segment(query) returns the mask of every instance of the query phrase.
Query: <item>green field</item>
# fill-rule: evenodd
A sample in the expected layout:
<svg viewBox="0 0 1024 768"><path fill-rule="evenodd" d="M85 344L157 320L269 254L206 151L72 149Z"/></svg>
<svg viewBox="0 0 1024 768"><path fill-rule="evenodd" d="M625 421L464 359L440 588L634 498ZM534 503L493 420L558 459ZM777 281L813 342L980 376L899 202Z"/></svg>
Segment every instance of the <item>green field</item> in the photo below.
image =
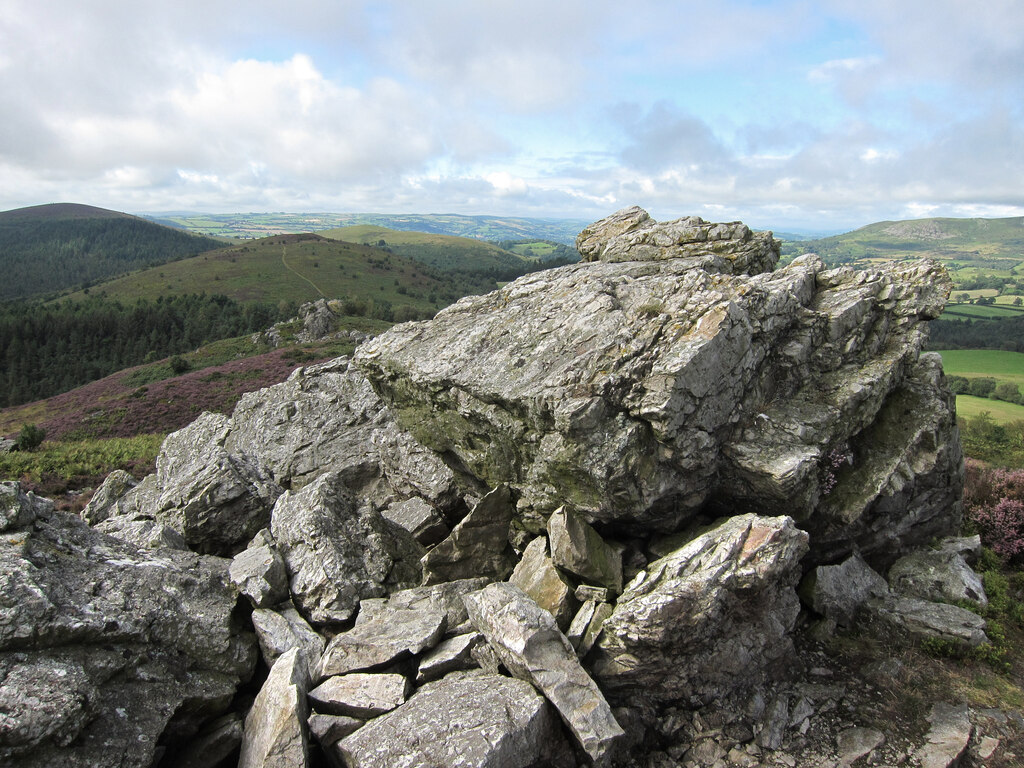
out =
<svg viewBox="0 0 1024 768"><path fill-rule="evenodd" d="M948 375L956 375L970 378L984 376L989 376L1001 381L1008 381L1024 386L1024 354L999 350L946 350L938 352L942 356L944 372Z"/></svg>
<svg viewBox="0 0 1024 768"><path fill-rule="evenodd" d="M957 395L956 400L957 413L960 417L973 418L987 411L995 423L1004 424L1016 421L1024 421L1024 406L1018 405L997 400L966 395Z"/></svg>
<svg viewBox="0 0 1024 768"><path fill-rule="evenodd" d="M968 318L975 319L986 319L1016 317L1024 316L1024 310L1016 307L1003 304L989 305L980 305L951 303L947 306L942 315L942 319L952 319L956 320Z"/></svg>

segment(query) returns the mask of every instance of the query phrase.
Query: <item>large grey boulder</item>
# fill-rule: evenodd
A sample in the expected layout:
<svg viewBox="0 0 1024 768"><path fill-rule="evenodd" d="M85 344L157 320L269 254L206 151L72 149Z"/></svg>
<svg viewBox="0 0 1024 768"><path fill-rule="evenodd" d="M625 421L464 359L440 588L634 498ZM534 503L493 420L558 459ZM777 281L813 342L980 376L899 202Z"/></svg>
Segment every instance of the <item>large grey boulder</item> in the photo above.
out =
<svg viewBox="0 0 1024 768"><path fill-rule="evenodd" d="M465 601L471 620L512 675L533 683L556 708L581 747L596 765L609 764L625 735L601 691L581 665L572 646L558 628L551 614L537 605L522 590L506 582L498 582L466 596Z"/></svg>
<svg viewBox="0 0 1024 768"><path fill-rule="evenodd" d="M927 600L952 602L966 601L983 608L989 604L982 581L955 548L941 550L922 550L908 554L895 562L889 570L888 578L893 590L905 595Z"/></svg>
<svg viewBox="0 0 1024 768"><path fill-rule="evenodd" d="M423 686L404 704L388 714L373 720L335 745L336 755L350 768L414 768L418 766L459 766L463 768L528 768L541 765L568 765L556 759L567 752L557 717L548 703L526 682L496 675L453 675Z"/></svg>
<svg viewBox="0 0 1024 768"><path fill-rule="evenodd" d="M453 632L458 633L460 628L468 622L468 616L463 599L465 595L480 589L490 582L489 578L475 577L400 590L391 594L387 599L367 599L360 602L360 610L356 620L357 625L379 618L390 610L412 610L434 612L444 614L449 635Z"/></svg>
<svg viewBox="0 0 1024 768"><path fill-rule="evenodd" d="M654 562L627 585L592 651L590 667L596 680L613 701L643 707L653 703L681 703L698 707L746 685L754 684L764 671L794 652L789 634L799 613L799 602L793 587L800 574L799 561L807 551L807 534L796 528L791 518L766 518L750 514L734 517L698 537L674 553Z"/></svg>
<svg viewBox="0 0 1024 768"><path fill-rule="evenodd" d="M202 724L228 707L238 685L250 677L256 660L254 635L242 626L236 613L236 594L227 577L227 560L176 550L141 551L95 531L78 518L52 509L52 505L21 492L17 484L3 484L0 489L5 519L17 521L0 538L0 762L6 766L143 767L153 764L159 740L177 743L194 735ZM11 515L6 497L13 496L18 511Z"/></svg>
<svg viewBox="0 0 1024 768"><path fill-rule="evenodd" d="M974 731L966 704L954 705L941 702L934 704L928 718L931 725L926 737L926 743L913 754L922 768L951 768L960 764L968 749Z"/></svg>
<svg viewBox="0 0 1024 768"><path fill-rule="evenodd" d="M309 744L307 720L309 715L307 699L308 688L307 663L299 649L292 649L277 659L246 718L238 768L306 768L309 756Z"/></svg>
<svg viewBox="0 0 1024 768"><path fill-rule="evenodd" d="M601 585L618 595L622 590L623 573L622 564L622 553L605 542L598 532L571 509L560 507L548 519L547 527L552 559L554 564L574 574L588 584Z"/></svg>
<svg viewBox="0 0 1024 768"><path fill-rule="evenodd" d="M427 585L475 577L484 577L494 580L506 578L514 567L514 559L509 543L510 524L515 511L508 486L500 485L483 497L453 529L451 534L429 551L423 558L423 583Z"/></svg>
<svg viewBox="0 0 1024 768"><path fill-rule="evenodd" d="M89 514L90 519L100 520L99 527L112 535L129 539L139 535L129 523L135 521L154 521L178 532L190 548L196 551L229 556L239 552L270 520L270 511L282 490L265 467L252 457L227 450L224 446L230 430L230 419L220 414L204 413L196 421L166 438L157 457L156 472L115 500L117 485L104 487L104 497Z"/></svg>
<svg viewBox="0 0 1024 768"><path fill-rule="evenodd" d="M982 617L970 611L955 605L934 602L913 597L894 596L885 598L871 598L865 602L864 609L868 620L876 624L887 638L899 637L921 640L935 640L965 647L974 647L989 641L985 632L986 622Z"/></svg>
<svg viewBox="0 0 1024 768"><path fill-rule="evenodd" d="M884 598L890 594L889 586L883 577L876 572L858 555L852 555L840 564L815 568L805 577L800 587L801 596L814 611L842 626L852 626L858 612L866 600L872 597Z"/></svg>
<svg viewBox="0 0 1024 768"><path fill-rule="evenodd" d="M693 265L709 271L738 274L753 274L772 270L779 259L780 245L769 232L753 232L741 222L710 223L696 216L685 217L669 222L657 223L641 208L634 206L619 211L585 228L576 239L576 246L584 261L603 261L610 262L685 259Z"/></svg>
<svg viewBox="0 0 1024 768"><path fill-rule="evenodd" d="M443 509L455 503L457 495L453 473L438 457L414 441L397 428L392 417L359 370L349 364L347 357L295 371L284 383L244 395L235 408L225 444L230 451L251 455L271 470L276 480L286 487L297 490L325 472L339 474L353 491L382 505L396 498L419 496Z"/></svg>
<svg viewBox="0 0 1024 768"><path fill-rule="evenodd" d="M0 531L28 528L39 516L50 515L54 508L54 503L50 500L22 490L19 482L12 481L0 482Z"/></svg>
<svg viewBox="0 0 1024 768"><path fill-rule="evenodd" d="M361 599L385 596L389 592L419 583L422 548L408 531L386 520L368 504L360 504L347 487L342 474L328 473L296 492L284 492L272 512L271 530L289 574L291 594L298 609L313 623L344 622L353 616Z"/></svg>
<svg viewBox="0 0 1024 768"><path fill-rule="evenodd" d="M675 532L712 498L738 511L791 515L809 531L818 561L834 562L853 551L894 553L951 531L959 522L962 469L951 396L943 382L939 358L921 354L929 320L940 314L952 283L936 261L886 265L869 272L827 268L817 257L805 256L774 272L726 274L667 251L653 259L640 247L635 259L574 264L525 276L488 295L464 298L427 322L402 324L360 346L354 359L403 426L472 481L492 488L507 481L515 493L520 524L541 533L548 516L565 502L588 521L649 536L652 529Z"/></svg>

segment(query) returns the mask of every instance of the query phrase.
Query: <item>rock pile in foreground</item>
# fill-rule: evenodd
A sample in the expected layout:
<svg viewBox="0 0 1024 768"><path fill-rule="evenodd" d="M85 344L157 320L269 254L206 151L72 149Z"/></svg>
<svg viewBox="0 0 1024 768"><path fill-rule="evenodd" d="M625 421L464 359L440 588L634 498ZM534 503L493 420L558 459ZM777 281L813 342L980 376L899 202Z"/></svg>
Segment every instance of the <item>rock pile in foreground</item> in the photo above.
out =
<svg viewBox="0 0 1024 768"><path fill-rule="evenodd" d="M208 414L164 441L155 474L138 483L113 475L83 514L93 529L7 484L0 516L0 757L7 765L305 766L322 758L338 766L407 766L752 765L814 729L841 695L793 682L799 617L816 617L824 630L868 619L888 633L970 644L984 641L984 623L938 600L985 599L961 541L928 560L919 545L954 532L959 525L963 470L953 408L937 356L921 353L928 321L941 311L950 283L941 267L925 262L854 273L806 256L776 271L778 248L770 235L690 218L659 225L639 209L627 209L587 228L577 243L587 262L524 277L487 296L466 298L428 322L401 325L361 346L354 357L296 371L287 382L244 397L231 416ZM822 748L821 759L835 762L879 748L875 733L857 732Z"/></svg>

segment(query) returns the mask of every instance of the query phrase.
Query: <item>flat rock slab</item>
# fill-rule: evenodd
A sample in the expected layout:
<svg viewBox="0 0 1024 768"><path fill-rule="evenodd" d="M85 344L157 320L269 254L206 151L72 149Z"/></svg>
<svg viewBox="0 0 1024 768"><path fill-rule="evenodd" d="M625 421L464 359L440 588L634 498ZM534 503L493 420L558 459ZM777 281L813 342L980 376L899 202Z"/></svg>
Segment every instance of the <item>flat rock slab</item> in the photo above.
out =
<svg viewBox="0 0 1024 768"><path fill-rule="evenodd" d="M551 757L566 749L557 716L547 702L526 682L502 676L480 674L463 676L454 675L422 687L403 705L392 712L376 719L335 745L336 753L348 768L417 768L421 766L458 766L462 768L524 768L548 764Z"/></svg>
<svg viewBox="0 0 1024 768"><path fill-rule="evenodd" d="M914 755L919 762L922 768L950 768L957 765L968 749L973 729L969 719L967 704L955 705L935 703L928 718L931 723L931 727L927 735L927 742Z"/></svg>
<svg viewBox="0 0 1024 768"><path fill-rule="evenodd" d="M473 651L475 647L484 642L483 636L477 632L473 632L454 637L444 641L422 658L418 668L416 680L418 685L439 679L451 672L472 669L479 666L473 656Z"/></svg>
<svg viewBox="0 0 1024 768"><path fill-rule="evenodd" d="M989 640L984 631L986 624L984 619L971 611L950 604L933 602L917 598L896 596L889 598L870 598L864 605L867 615L882 626L897 633L921 639L934 639L951 642L970 647L975 647Z"/></svg>
<svg viewBox="0 0 1024 768"><path fill-rule="evenodd" d="M410 691L410 684L403 674L380 674L354 673L332 677L309 692L309 698L314 708L324 714L344 715L360 718L371 718L392 711L405 701Z"/></svg>
<svg viewBox="0 0 1024 768"><path fill-rule="evenodd" d="M884 744L885 736L879 731L871 728L853 727L840 732L837 737L837 750L842 768L848 768L857 760Z"/></svg>
<svg viewBox="0 0 1024 768"><path fill-rule="evenodd" d="M500 485L489 493L455 526L450 535L438 544L423 557L423 584L428 585L475 577L486 577L493 580L506 578L513 569L514 561L508 540L510 524L515 511L507 485Z"/></svg>
<svg viewBox="0 0 1024 768"><path fill-rule="evenodd" d="M623 577L621 552L606 543L597 531L572 510L560 506L550 517L547 526L552 561L558 566L574 574L588 583L602 585L616 594L621 593Z"/></svg>
<svg viewBox="0 0 1024 768"><path fill-rule="evenodd" d="M396 661L436 646L444 634L447 624L445 614L433 610L389 609L374 618L332 638L325 649L320 666L320 678L386 666Z"/></svg>
<svg viewBox="0 0 1024 768"><path fill-rule="evenodd" d="M302 768L307 765L309 751L307 722L308 714L307 694L308 690L308 675L306 662L299 649L293 649L278 658L246 718L245 726L238 768Z"/></svg>
<svg viewBox="0 0 1024 768"><path fill-rule="evenodd" d="M520 589L508 583L503 582L490 585L465 597L471 621L484 636L508 670L515 676L533 683L556 708L583 749L597 765L609 762L624 735L601 691L579 663L574 649L558 628L551 614L541 608Z"/></svg>
<svg viewBox="0 0 1024 768"><path fill-rule="evenodd" d="M266 609L255 609L252 614L252 622L255 629L264 660L268 667L272 667L279 656L294 648L302 649L312 677L317 669L327 641L311 627L292 605L287 603L277 606L276 610Z"/></svg>
<svg viewBox="0 0 1024 768"><path fill-rule="evenodd" d="M578 605L572 586L547 554L547 541L542 535L531 541L524 551L522 558L509 578L509 582L520 588L540 606L551 613L562 630L568 629Z"/></svg>

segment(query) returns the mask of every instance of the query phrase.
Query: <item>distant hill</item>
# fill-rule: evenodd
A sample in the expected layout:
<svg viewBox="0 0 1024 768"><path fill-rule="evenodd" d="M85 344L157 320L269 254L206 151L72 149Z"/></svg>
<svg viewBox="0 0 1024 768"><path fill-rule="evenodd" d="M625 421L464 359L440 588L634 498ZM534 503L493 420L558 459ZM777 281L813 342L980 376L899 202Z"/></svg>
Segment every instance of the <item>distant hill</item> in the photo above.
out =
<svg viewBox="0 0 1024 768"><path fill-rule="evenodd" d="M160 264L222 246L221 242L153 223L135 216L85 205L60 203L17 209L0 213L0 273L4 278L0 285L0 301L33 297L89 285L93 282L149 266Z"/></svg>
<svg viewBox="0 0 1024 768"><path fill-rule="evenodd" d="M425 316L469 293L485 292L497 287L493 277L477 274L442 274L432 268L397 253L356 243L338 241L311 233L275 236L242 243L144 270L93 287L89 293L128 302L141 298L151 300L161 296L216 293L241 302L303 302L326 298L351 299L353 315L373 315L404 320ZM74 301L85 297L82 292L70 296Z"/></svg>
<svg viewBox="0 0 1024 768"><path fill-rule="evenodd" d="M490 243L463 237L392 229L376 225L357 225L318 232L322 236L333 239L389 248L393 252L446 272L467 272L491 275L503 279L518 276L537 267L537 259L528 259Z"/></svg>
<svg viewBox="0 0 1024 768"><path fill-rule="evenodd" d="M487 241L531 239L546 240L573 246L577 234L592 222L585 220L487 216L473 216L454 214L301 213L281 213L251 213L205 214L177 213L153 214L150 218L206 235L248 238L289 233L314 232L358 225L371 225L396 230L449 235Z"/></svg>
<svg viewBox="0 0 1024 768"><path fill-rule="evenodd" d="M886 221L875 223L847 233L821 239L784 242L783 256L814 252L830 263L850 263L875 259L889 259L931 257L954 263L954 269L968 262L974 267L997 269L1012 269L1017 262L1024 261L1024 216L998 219L968 218L936 218L902 221Z"/></svg>

